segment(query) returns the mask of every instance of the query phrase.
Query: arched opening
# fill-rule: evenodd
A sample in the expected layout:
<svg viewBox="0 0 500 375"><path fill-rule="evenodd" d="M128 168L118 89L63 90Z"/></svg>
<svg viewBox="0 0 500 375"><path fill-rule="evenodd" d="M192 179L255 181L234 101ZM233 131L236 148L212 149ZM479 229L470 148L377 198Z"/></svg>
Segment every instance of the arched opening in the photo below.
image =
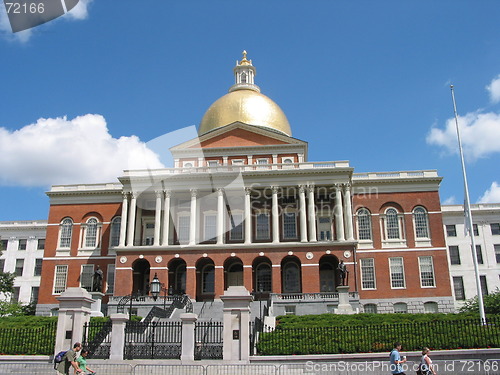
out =
<svg viewBox="0 0 500 375"><path fill-rule="evenodd" d="M270 293L272 293L272 265L270 260L266 257L258 257L253 263L253 290L256 299L267 299Z"/></svg>
<svg viewBox="0 0 500 375"><path fill-rule="evenodd" d="M339 264L338 258L333 255L325 255L320 258L319 264L320 291L321 292L335 292L337 287L340 283L339 277L337 273L338 262Z"/></svg>
<svg viewBox="0 0 500 375"><path fill-rule="evenodd" d="M133 282L132 293L137 293L140 295L147 295L149 292L150 270L150 265L148 261L144 259L139 259L134 262L132 267L133 269Z"/></svg>
<svg viewBox="0 0 500 375"><path fill-rule="evenodd" d="M197 286L197 290L196 301L210 301L214 299L215 293L215 266L213 261L209 258L203 258L197 262L196 266Z"/></svg>
<svg viewBox="0 0 500 375"><path fill-rule="evenodd" d="M281 265L282 289L283 293L301 293L302 290L301 285L301 265L300 261L297 257L293 256L287 256L282 260Z"/></svg>
<svg viewBox="0 0 500 375"><path fill-rule="evenodd" d="M173 295L184 294L186 293L186 262L182 259L175 259L170 262L168 266L169 270L168 291L169 295Z"/></svg>
<svg viewBox="0 0 500 375"><path fill-rule="evenodd" d="M229 258L224 264L224 274L225 278L224 283L224 290L231 286L244 286L243 273L243 265L242 261L238 258Z"/></svg>

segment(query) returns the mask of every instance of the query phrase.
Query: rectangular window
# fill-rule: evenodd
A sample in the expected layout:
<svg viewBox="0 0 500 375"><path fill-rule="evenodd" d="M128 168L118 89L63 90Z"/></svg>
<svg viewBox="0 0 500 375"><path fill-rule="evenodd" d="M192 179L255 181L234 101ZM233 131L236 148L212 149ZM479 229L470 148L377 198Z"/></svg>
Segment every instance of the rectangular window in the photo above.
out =
<svg viewBox="0 0 500 375"><path fill-rule="evenodd" d="M361 259L361 271L362 289L376 289L375 280L374 259L372 258L368 258L366 259Z"/></svg>
<svg viewBox="0 0 500 375"><path fill-rule="evenodd" d="M45 239L38 239L37 246L37 250L44 250L45 248Z"/></svg>
<svg viewBox="0 0 500 375"><path fill-rule="evenodd" d="M20 291L20 287L13 287L14 291L11 296L11 302L14 303L19 302Z"/></svg>
<svg viewBox="0 0 500 375"><path fill-rule="evenodd" d="M189 240L190 224L190 217L188 216L179 216L178 221L179 221L178 230L178 234L179 242L188 242Z"/></svg>
<svg viewBox="0 0 500 375"><path fill-rule="evenodd" d="M106 293L109 294L113 294L114 292L115 271L115 266L113 263L112 265L108 265L107 272L107 288Z"/></svg>
<svg viewBox="0 0 500 375"><path fill-rule="evenodd" d="M494 247L495 255L497 264L500 263L500 244L495 244Z"/></svg>
<svg viewBox="0 0 500 375"><path fill-rule="evenodd" d="M259 213L256 218L256 239L259 240L269 239L270 235L269 226L269 214L265 213Z"/></svg>
<svg viewBox="0 0 500 375"><path fill-rule="evenodd" d="M30 302L35 303L39 302L38 301L39 291L39 287L32 287L31 292L31 297Z"/></svg>
<svg viewBox="0 0 500 375"><path fill-rule="evenodd" d="M230 227L231 225L230 234L230 240L243 240L243 215L241 214L233 214L232 213L231 218Z"/></svg>
<svg viewBox="0 0 500 375"><path fill-rule="evenodd" d="M421 287L435 287L434 271L433 266L433 260L431 256L419 256L420 275L421 283Z"/></svg>
<svg viewBox="0 0 500 375"><path fill-rule="evenodd" d="M0 243L0 250L7 250L8 242L8 240L6 239L2 239Z"/></svg>
<svg viewBox="0 0 500 375"><path fill-rule="evenodd" d="M217 235L217 216L215 215L205 215L204 217L205 221L204 226L204 240L207 241L215 240Z"/></svg>
<svg viewBox="0 0 500 375"><path fill-rule="evenodd" d="M0 272L4 272L5 263L5 259L0 259Z"/></svg>
<svg viewBox="0 0 500 375"><path fill-rule="evenodd" d="M463 281L463 277L461 276L456 276L458 277L453 277L453 283L455 295L455 299L458 300L465 300L465 293Z"/></svg>
<svg viewBox="0 0 500 375"><path fill-rule="evenodd" d="M490 226L491 230L491 234L494 235L500 235L500 223L491 223Z"/></svg>
<svg viewBox="0 0 500 375"><path fill-rule="evenodd" d="M64 292L66 288L67 277L68 269L68 265L56 265L55 272L54 290L54 294L59 294Z"/></svg>
<svg viewBox="0 0 500 375"><path fill-rule="evenodd" d="M446 232L448 237L455 237L457 236L456 231L456 226L454 225L446 225Z"/></svg>
<svg viewBox="0 0 500 375"><path fill-rule="evenodd" d="M42 266L43 259L39 258L38 257L35 261L34 276L41 276Z"/></svg>
<svg viewBox="0 0 500 375"><path fill-rule="evenodd" d="M482 275L481 277L480 275L480 280L482 295L485 296L489 294L487 283L487 281L486 276Z"/></svg>
<svg viewBox="0 0 500 375"><path fill-rule="evenodd" d="M23 272L24 264L24 259L16 259L16 265L15 272L15 276L22 276Z"/></svg>
<svg viewBox="0 0 500 375"><path fill-rule="evenodd" d="M479 236L478 224L477 226L477 224L473 224L473 230L474 236Z"/></svg>
<svg viewBox="0 0 500 375"><path fill-rule="evenodd" d="M481 245L476 245L476 252L477 260L478 264L483 264L483 257L482 252Z"/></svg>
<svg viewBox="0 0 500 375"><path fill-rule="evenodd" d="M27 239L19 239L18 246L18 250L26 250L27 243Z"/></svg>
<svg viewBox="0 0 500 375"><path fill-rule="evenodd" d="M403 257L396 257L394 258L389 258L390 271L391 283L391 288L405 288L404 268L403 261Z"/></svg>
<svg viewBox="0 0 500 375"><path fill-rule="evenodd" d="M94 269L94 265L90 264L86 264L81 266L80 285L81 288L85 289L90 292L91 290L92 292L93 279Z"/></svg>
<svg viewBox="0 0 500 375"><path fill-rule="evenodd" d="M217 167L219 165L219 161L215 160L214 162L214 160L210 160L209 162L208 160L208 166L211 167Z"/></svg>
<svg viewBox="0 0 500 375"><path fill-rule="evenodd" d="M459 246L449 246L449 250L450 262L452 265L460 265L461 263L459 250Z"/></svg>
<svg viewBox="0 0 500 375"><path fill-rule="evenodd" d="M296 239L297 237L296 213L294 212L285 212L283 215L283 235L284 239Z"/></svg>

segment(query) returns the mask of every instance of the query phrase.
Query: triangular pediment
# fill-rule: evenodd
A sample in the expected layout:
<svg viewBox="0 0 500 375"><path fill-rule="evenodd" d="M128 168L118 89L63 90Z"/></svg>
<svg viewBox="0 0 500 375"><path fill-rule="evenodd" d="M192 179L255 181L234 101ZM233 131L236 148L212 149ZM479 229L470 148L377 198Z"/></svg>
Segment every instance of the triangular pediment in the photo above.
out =
<svg viewBox="0 0 500 375"><path fill-rule="evenodd" d="M258 126L254 126L237 122L232 124L216 129L197 138L171 148L172 151L183 149L204 148L223 148L246 147L273 146L274 145L306 145L307 143L298 139L290 137L273 130Z"/></svg>

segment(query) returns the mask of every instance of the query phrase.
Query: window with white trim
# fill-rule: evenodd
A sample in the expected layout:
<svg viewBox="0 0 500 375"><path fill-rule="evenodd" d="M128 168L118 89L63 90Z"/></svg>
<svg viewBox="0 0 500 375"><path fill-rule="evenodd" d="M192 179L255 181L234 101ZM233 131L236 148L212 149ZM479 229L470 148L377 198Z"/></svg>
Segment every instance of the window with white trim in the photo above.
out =
<svg viewBox="0 0 500 375"><path fill-rule="evenodd" d="M404 265L402 257L389 258L389 259L391 286L392 289L398 289L405 288Z"/></svg>
<svg viewBox="0 0 500 375"><path fill-rule="evenodd" d="M393 305L394 313L406 313L408 312L407 308L407 304L403 302L398 302Z"/></svg>
<svg viewBox="0 0 500 375"><path fill-rule="evenodd" d="M92 291L93 281L94 269L94 265L92 264L85 264L81 266L80 283L80 287L88 291Z"/></svg>
<svg viewBox="0 0 500 375"><path fill-rule="evenodd" d="M456 237L457 235L456 229L456 225L452 224L450 224L445 226L446 228L446 232L448 237Z"/></svg>
<svg viewBox="0 0 500 375"><path fill-rule="evenodd" d="M58 294L63 293L66 289L67 278L68 270L68 265L56 265L55 269L54 286L53 292L54 294Z"/></svg>
<svg viewBox="0 0 500 375"><path fill-rule="evenodd" d="M177 228L178 232L178 238L179 242L184 243L189 241L190 225L190 216L188 215L180 215L178 218L178 224Z"/></svg>
<svg viewBox="0 0 500 375"><path fill-rule="evenodd" d="M16 277L20 277L23 275L24 263L24 259L16 259L15 274Z"/></svg>
<svg viewBox="0 0 500 375"><path fill-rule="evenodd" d="M114 264L110 264L107 268L107 280L106 278L107 286L106 293L109 294L113 294L114 292L115 272L115 266Z"/></svg>
<svg viewBox="0 0 500 375"><path fill-rule="evenodd" d="M459 246L455 245L451 245L453 246L449 246L449 250L450 262L451 265L460 265L461 263L459 248Z"/></svg>
<svg viewBox="0 0 500 375"><path fill-rule="evenodd" d="M270 237L270 218L268 213L266 212L261 212L256 215L256 239L258 240L262 240L269 239Z"/></svg>
<svg viewBox="0 0 500 375"><path fill-rule="evenodd" d="M458 300L465 300L465 291L464 287L463 278L462 276L454 276L453 279L453 284L455 295L455 299Z"/></svg>
<svg viewBox="0 0 500 375"><path fill-rule="evenodd" d="M391 239L400 239L401 237L400 223L397 210L393 208L390 208L386 210L385 225L386 223L386 238L390 240Z"/></svg>
<svg viewBox="0 0 500 375"><path fill-rule="evenodd" d="M429 231L428 214L426 210L422 207L416 207L413 211L413 217L415 233L416 239L423 238L427 239L430 238Z"/></svg>
<svg viewBox="0 0 500 375"><path fill-rule="evenodd" d="M71 247L71 243L73 227L73 221L69 218L65 218L61 223L60 227L59 244L59 248L69 248Z"/></svg>
<svg viewBox="0 0 500 375"><path fill-rule="evenodd" d="M113 219L111 223L110 244L111 247L114 247L119 246L120 235L121 227L121 217L119 216Z"/></svg>
<svg viewBox="0 0 500 375"><path fill-rule="evenodd" d="M37 250L44 250L45 248L45 240L44 238L42 239L38 239L37 244Z"/></svg>
<svg viewBox="0 0 500 375"><path fill-rule="evenodd" d="M361 270L361 281L362 289L376 289L374 259L372 258L360 258Z"/></svg>
<svg viewBox="0 0 500 375"><path fill-rule="evenodd" d="M243 214L239 213L231 213L230 222L229 224L230 226L229 236L230 240L243 240Z"/></svg>
<svg viewBox="0 0 500 375"><path fill-rule="evenodd" d="M98 220L94 217L90 217L87 221L83 229L84 231L84 240L83 247L86 248L93 248L97 247L98 243Z"/></svg>
<svg viewBox="0 0 500 375"><path fill-rule="evenodd" d="M34 276L41 276L42 267L43 259L41 258L37 258L36 260L35 258Z"/></svg>
<svg viewBox="0 0 500 375"><path fill-rule="evenodd" d="M364 208L360 208L357 212L356 219L357 217L358 240L367 240L371 241L372 239L371 213L368 209Z"/></svg>
<svg viewBox="0 0 500 375"><path fill-rule="evenodd" d="M438 304L435 302L429 301L431 302L425 302L424 305L424 312L427 313L438 313Z"/></svg>
<svg viewBox="0 0 500 375"><path fill-rule="evenodd" d="M435 282L433 262L432 256L419 256L420 279L421 283L421 287L435 287Z"/></svg>
<svg viewBox="0 0 500 375"><path fill-rule="evenodd" d="M297 223L296 212L284 212L282 216L283 220L283 238L286 239L296 239L297 237Z"/></svg>
<svg viewBox="0 0 500 375"><path fill-rule="evenodd" d="M19 239L18 244L18 250L26 250L27 246L27 239Z"/></svg>
<svg viewBox="0 0 500 375"><path fill-rule="evenodd" d="M370 303L363 305L364 312L367 313L376 314L377 312L377 305L375 304Z"/></svg>
<svg viewBox="0 0 500 375"><path fill-rule="evenodd" d="M204 217L204 241L211 241L216 239L217 235L217 215L215 214L205 214Z"/></svg>

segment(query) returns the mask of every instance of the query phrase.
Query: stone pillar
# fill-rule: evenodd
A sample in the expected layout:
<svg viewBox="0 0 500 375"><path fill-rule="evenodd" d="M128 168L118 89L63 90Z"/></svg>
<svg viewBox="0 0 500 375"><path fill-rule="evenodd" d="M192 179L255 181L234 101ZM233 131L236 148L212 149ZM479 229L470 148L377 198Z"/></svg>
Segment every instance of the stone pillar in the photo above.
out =
<svg viewBox="0 0 500 375"><path fill-rule="evenodd" d="M309 241L312 242L317 242L316 227L316 222L315 201L315 197L314 192L315 188L314 185L310 185L306 188L308 188L309 208Z"/></svg>
<svg viewBox="0 0 500 375"><path fill-rule="evenodd" d="M271 187L272 191L272 242L274 243L278 243L280 242L279 231L279 215L278 198L277 196L278 192L278 188L277 186L273 186Z"/></svg>
<svg viewBox="0 0 500 375"><path fill-rule="evenodd" d="M154 240L153 241L153 246L159 246L160 244L160 240L161 218L162 198L163 192L161 191L157 191L155 192L156 196L155 215Z"/></svg>
<svg viewBox="0 0 500 375"><path fill-rule="evenodd" d="M344 220L343 215L342 200L340 186L337 185L334 187L336 196L335 201L335 205L334 210L336 226L337 238L338 241L343 241L345 240L344 231Z"/></svg>
<svg viewBox="0 0 500 375"><path fill-rule="evenodd" d="M181 360L183 362L187 362L189 363L194 362L195 338L195 323L197 320L197 315L193 313L183 313L179 315L182 322L182 337Z"/></svg>
<svg viewBox="0 0 500 375"><path fill-rule="evenodd" d="M91 298L95 301L91 303L91 317L103 317L104 315L101 311L102 302L102 298L103 298L105 294L100 292L90 292L91 296Z"/></svg>
<svg viewBox="0 0 500 375"><path fill-rule="evenodd" d="M164 246L168 246L169 235L170 221L170 207L171 191L169 190L165 190L164 192L165 196L164 201L163 215L163 219L162 238L161 245Z"/></svg>
<svg viewBox="0 0 500 375"><path fill-rule="evenodd" d="M246 244L250 244L252 239L252 225L251 216L252 218L251 209L251 189L249 188L245 188L245 203L244 207L245 221L245 236L244 243Z"/></svg>
<svg viewBox="0 0 500 375"><path fill-rule="evenodd" d="M355 314L355 312L351 305L349 301L349 286L339 286L336 288L339 296L339 301L338 308L333 310L336 315L337 314Z"/></svg>
<svg viewBox="0 0 500 375"><path fill-rule="evenodd" d="M346 239L350 241L354 240L353 231L352 205L351 199L350 186L351 185L347 184L345 185L344 186L344 207L345 229L345 235Z"/></svg>
<svg viewBox="0 0 500 375"><path fill-rule="evenodd" d="M222 188L218 188L217 191L217 196L218 194L217 201L217 221L216 225L217 231L217 244L223 244L224 230L224 189Z"/></svg>
<svg viewBox="0 0 500 375"><path fill-rule="evenodd" d="M303 242L307 242L307 228L306 207L305 190L305 186L300 184L299 189L299 205L300 227L300 241Z"/></svg>
<svg viewBox="0 0 500 375"><path fill-rule="evenodd" d="M191 196L190 217L189 239L189 244L190 246L195 245L196 241L196 233L197 225L196 227L197 217L197 190L195 189L191 189Z"/></svg>
<svg viewBox="0 0 500 375"><path fill-rule="evenodd" d="M122 204L121 221L120 226L120 230L119 247L123 247L125 246L126 238L127 225L128 205L128 193L122 193L123 197Z"/></svg>
<svg viewBox="0 0 500 375"><path fill-rule="evenodd" d="M63 350L67 350L73 347L74 342L82 342L84 325L90 321L91 305L94 301L89 292L82 288L73 287L66 289L57 299L59 300L58 323L57 321L56 341L54 351L55 354Z"/></svg>
<svg viewBox="0 0 500 375"><path fill-rule="evenodd" d="M241 286L230 286L221 298L224 304L223 315L224 326L223 331L223 360L232 362L237 361L244 363L249 363L249 357L250 343L249 338L250 308L250 304L253 298L245 287Z"/></svg>
<svg viewBox="0 0 500 375"><path fill-rule="evenodd" d="M111 340L110 355L109 360L124 360L123 356L125 343L125 331L126 323L128 320L128 315L121 313L110 314L110 318L112 322L112 331Z"/></svg>
<svg viewBox="0 0 500 375"><path fill-rule="evenodd" d="M134 246L135 221L136 209L136 193L131 193L131 198L129 216L128 225L127 236L127 246Z"/></svg>

